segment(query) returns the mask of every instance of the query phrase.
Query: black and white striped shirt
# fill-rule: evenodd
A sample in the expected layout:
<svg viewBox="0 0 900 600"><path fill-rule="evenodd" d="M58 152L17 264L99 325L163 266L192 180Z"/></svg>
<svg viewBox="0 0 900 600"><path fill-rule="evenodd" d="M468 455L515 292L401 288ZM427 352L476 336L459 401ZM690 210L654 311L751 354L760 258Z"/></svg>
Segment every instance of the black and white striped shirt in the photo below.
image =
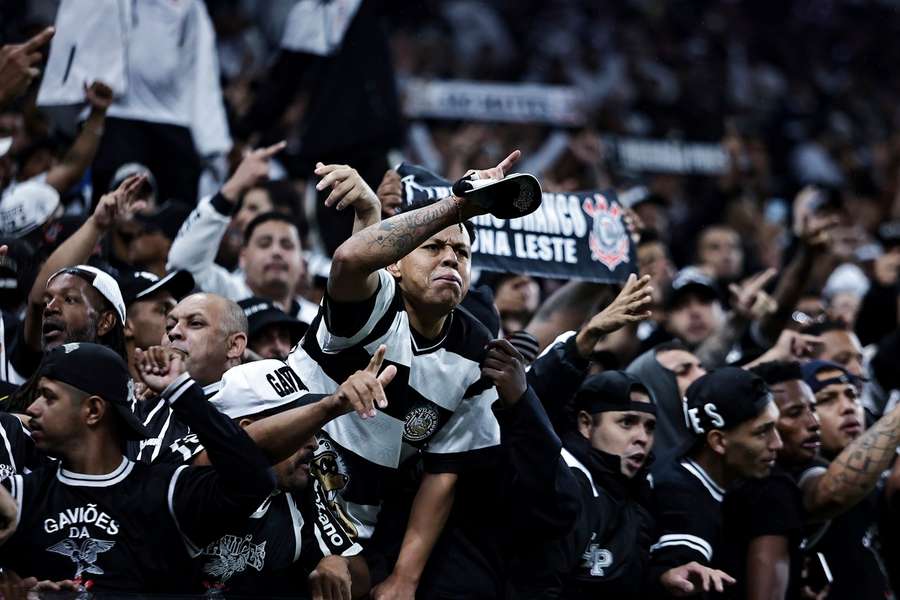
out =
<svg viewBox="0 0 900 600"><path fill-rule="evenodd" d="M352 373L365 367L381 343L387 346L384 365L395 364L399 372L385 390L389 406L371 419L363 420L353 412L327 423L311 471L341 514L352 521L360 538L369 538L383 493L383 476L417 453L421 453L426 471L434 473L462 471L499 443L499 426L490 408L498 395L492 383L482 377L480 364L491 336L486 328L464 309L456 309L450 314L438 339L426 340L411 328L402 297L390 273L380 270L378 291L368 300L358 303L340 303L327 298L303 340L290 354L287 361L313 393L333 393Z"/></svg>

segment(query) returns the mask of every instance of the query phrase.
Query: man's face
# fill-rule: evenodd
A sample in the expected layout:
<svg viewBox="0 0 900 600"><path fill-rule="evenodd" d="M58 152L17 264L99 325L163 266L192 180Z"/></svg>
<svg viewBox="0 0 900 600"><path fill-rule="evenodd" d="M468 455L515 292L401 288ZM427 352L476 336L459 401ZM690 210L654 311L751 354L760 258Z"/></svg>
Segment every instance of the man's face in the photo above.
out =
<svg viewBox="0 0 900 600"><path fill-rule="evenodd" d="M718 301L705 299L694 293L690 293L685 296L680 303L669 312L668 319L668 328L671 333L688 345L693 347L701 343L714 333L723 325L725 318L721 305Z"/></svg>
<svg viewBox="0 0 900 600"><path fill-rule="evenodd" d="M268 221L257 226L241 252L240 264L245 273L247 284L256 295L277 301L282 301L284 297L291 294L301 277L303 268L301 248L297 229L294 225L280 221Z"/></svg>
<svg viewBox="0 0 900 600"><path fill-rule="evenodd" d="M741 424L729 431L723 432L725 446L724 459L726 467L737 478L762 478L768 475L775 463L779 451L783 446L776 426L779 415L775 402L770 402L757 417Z"/></svg>
<svg viewBox="0 0 900 600"><path fill-rule="evenodd" d="M266 327L251 338L248 345L251 350L258 354L263 358L285 360L292 347L290 331L288 327L284 325L273 324Z"/></svg>
<svg viewBox="0 0 900 600"><path fill-rule="evenodd" d="M656 354L656 359L659 364L665 368L673 372L677 381L680 397L684 397L687 389L692 383L707 373L697 357L688 351L675 349L662 351Z"/></svg>
<svg viewBox="0 0 900 600"><path fill-rule="evenodd" d="M65 343L76 342L96 342L99 336L106 332L99 332L101 315L103 308L103 300L98 291L91 286L87 281L76 275L64 273L50 279L44 294L44 306L42 324L42 345L45 352Z"/></svg>
<svg viewBox="0 0 900 600"><path fill-rule="evenodd" d="M415 306L436 309L445 314L457 306L468 291L471 272L470 260L471 248L468 232L457 225L453 225L433 235L408 255L397 262L393 271L395 275L399 274L399 285L408 301Z"/></svg>
<svg viewBox="0 0 900 600"><path fill-rule="evenodd" d="M318 444L315 438L311 438L304 443L302 448L288 458L273 467L275 473L277 485L280 490L287 492L302 492L307 488L309 480L310 464Z"/></svg>
<svg viewBox="0 0 900 600"><path fill-rule="evenodd" d="M166 334L166 318L168 313L176 304L174 297L168 291L160 290L148 297L143 298L132 303L127 308L127 317L126 338L133 343L135 347L143 350L162 343Z"/></svg>
<svg viewBox="0 0 900 600"><path fill-rule="evenodd" d="M653 289L652 295L654 303L662 304L664 290L668 289L670 285L675 272L665 245L660 241L640 245L637 249L639 276L650 275Z"/></svg>
<svg viewBox="0 0 900 600"><path fill-rule="evenodd" d="M816 411L816 401L811 389L803 380L791 380L770 386L776 404L779 410L777 429L785 446L779 451L779 462L789 465L796 465L806 463L815 458L821 445L820 426Z"/></svg>
<svg viewBox="0 0 900 600"><path fill-rule="evenodd" d="M41 376L36 389L37 395L26 411L30 419L29 426L35 446L42 451L56 456L61 449L73 445L85 428L81 418L83 394L68 385Z"/></svg>
<svg viewBox="0 0 900 600"><path fill-rule="evenodd" d="M171 245L171 241L160 231L149 231L139 230L131 240L128 245L127 261L132 265L140 267L152 266L156 263L164 263L168 255Z"/></svg>
<svg viewBox="0 0 900 600"><path fill-rule="evenodd" d="M590 442L592 447L603 452L620 457L621 473L627 477L633 477L644 465L653 446L656 418L653 414L637 411L610 411L591 415L583 413L579 421L579 430ZM631 391L631 401L649 403L649 397L642 392Z"/></svg>
<svg viewBox="0 0 900 600"><path fill-rule="evenodd" d="M862 434L864 430L864 410L856 387L849 383L834 383L823 388L817 392L815 396L817 412L821 425L822 451L829 456L836 456L851 442ZM834 370L832 371L821 371L815 375L820 381L840 376L841 372Z"/></svg>
<svg viewBox="0 0 900 600"><path fill-rule="evenodd" d="M221 323L224 310L220 299L204 294L194 294L184 299L171 310L166 318L165 335L162 345L180 351L184 356L186 369L194 379L204 385L218 381L225 370L228 362L228 338Z"/></svg>
<svg viewBox="0 0 900 600"><path fill-rule="evenodd" d="M729 228L713 227L706 230L701 236L698 251L700 263L711 270L715 278L728 280L735 279L741 275L743 267L743 252L738 234Z"/></svg>
<svg viewBox="0 0 900 600"><path fill-rule="evenodd" d="M822 350L818 358L836 363L842 366L855 376L866 377L863 365L863 353L861 343L854 332L842 330L832 330L821 334L822 342Z"/></svg>

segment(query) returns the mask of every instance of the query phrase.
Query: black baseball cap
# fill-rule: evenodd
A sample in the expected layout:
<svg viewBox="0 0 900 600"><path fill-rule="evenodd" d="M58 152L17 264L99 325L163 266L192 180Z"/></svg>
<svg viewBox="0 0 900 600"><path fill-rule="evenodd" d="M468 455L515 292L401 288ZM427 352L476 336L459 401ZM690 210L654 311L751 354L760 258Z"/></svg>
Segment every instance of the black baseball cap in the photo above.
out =
<svg viewBox="0 0 900 600"><path fill-rule="evenodd" d="M704 435L712 429L729 430L758 416L773 399L771 392L763 379L750 371L735 367L723 367L712 371L699 378L687 388L685 402L685 418L687 427L698 436Z"/></svg>
<svg viewBox="0 0 900 600"><path fill-rule="evenodd" d="M270 300L264 298L253 296L238 302L248 320L248 338L253 338L268 326L276 325L288 327L292 344L297 343L305 332L308 326L292 316L287 314Z"/></svg>
<svg viewBox="0 0 900 600"><path fill-rule="evenodd" d="M153 273L145 271L136 271L124 274L119 281L120 287L126 306L151 295L160 290L169 291L175 299L179 300L191 292L194 287L194 278L188 271L180 270L171 272L161 278Z"/></svg>
<svg viewBox="0 0 900 600"><path fill-rule="evenodd" d="M837 383L851 384L857 387L862 383L862 379L849 372L846 368L839 364L834 362L823 360L813 360L802 365L803 380L810 386L814 394L828 386ZM824 371L838 371L840 374L830 378L822 380L818 380L818 373Z"/></svg>
<svg viewBox="0 0 900 600"><path fill-rule="evenodd" d="M60 345L45 354L39 368L39 376L64 383L76 388L87 394L99 396L111 404L115 409L123 425L122 429L125 439L144 439L151 436L132 411L131 400L134 396L133 385L126 363L119 355L108 347L93 343L79 342Z"/></svg>
<svg viewBox="0 0 900 600"><path fill-rule="evenodd" d="M575 395L575 403L577 410L583 410L590 414L612 411L638 411L656 414L655 399L648 389L637 377L623 371L606 371L586 378ZM637 391L646 394L650 399L649 403L631 401L631 391Z"/></svg>
<svg viewBox="0 0 900 600"><path fill-rule="evenodd" d="M718 288L713 279L696 267L686 267L677 273L671 284L667 297L667 305L669 309L678 306L683 299L690 293L696 294L701 298L710 301L721 301L721 296Z"/></svg>

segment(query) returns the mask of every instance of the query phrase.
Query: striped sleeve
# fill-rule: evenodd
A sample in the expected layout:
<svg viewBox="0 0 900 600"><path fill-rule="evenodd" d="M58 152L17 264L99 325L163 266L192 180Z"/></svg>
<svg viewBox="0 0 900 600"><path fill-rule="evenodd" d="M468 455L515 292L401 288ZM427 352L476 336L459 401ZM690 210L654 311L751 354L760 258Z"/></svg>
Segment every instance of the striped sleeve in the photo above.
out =
<svg viewBox="0 0 900 600"><path fill-rule="evenodd" d="M385 269L378 270L379 282L378 288L373 298L357 303L345 303L335 301L326 296L323 302L324 314L316 330L316 339L322 351L328 353L338 352L358 345L371 333L392 307L396 289L394 279Z"/></svg>
<svg viewBox="0 0 900 600"><path fill-rule="evenodd" d="M693 561L710 566L714 557L714 549L718 535L717 528L720 521L721 506L705 500L710 497L685 487L666 482L657 486L654 491L657 501L657 527L660 535L650 549L653 564L663 570Z"/></svg>

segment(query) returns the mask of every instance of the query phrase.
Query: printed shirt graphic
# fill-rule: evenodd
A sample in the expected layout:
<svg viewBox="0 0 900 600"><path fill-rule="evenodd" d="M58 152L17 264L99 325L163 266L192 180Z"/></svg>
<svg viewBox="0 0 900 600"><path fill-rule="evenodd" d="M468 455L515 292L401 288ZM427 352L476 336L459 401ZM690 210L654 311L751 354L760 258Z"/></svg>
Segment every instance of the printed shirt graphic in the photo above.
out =
<svg viewBox="0 0 900 600"><path fill-rule="evenodd" d="M368 300L358 303L338 303L327 297L303 342L293 349L287 361L313 393L331 393L356 370L364 368L381 343L387 346L384 365L395 365L398 373L386 389L389 407L363 422L354 412L327 423L318 437L320 444L310 469L329 511L359 540L371 537L386 483L402 461L421 451L427 472L461 472L499 444L499 426L490 408L497 397L496 389L481 375L480 364L485 345L491 338L488 330L463 309L453 310L437 340L424 340L411 329L401 294L387 271L380 270L378 291Z"/></svg>

